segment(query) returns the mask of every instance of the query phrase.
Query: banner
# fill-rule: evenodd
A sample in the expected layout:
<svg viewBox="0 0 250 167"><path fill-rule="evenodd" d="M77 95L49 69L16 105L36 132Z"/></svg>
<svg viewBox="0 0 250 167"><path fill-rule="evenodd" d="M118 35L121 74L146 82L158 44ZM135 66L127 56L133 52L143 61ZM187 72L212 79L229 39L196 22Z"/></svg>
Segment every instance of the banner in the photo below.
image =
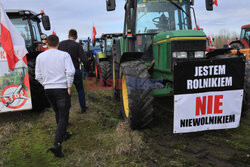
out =
<svg viewBox="0 0 250 167"><path fill-rule="evenodd" d="M10 70L8 64L6 57L6 54L0 44L0 98L0 113L13 111L17 111L28 110L32 109L31 98L29 81L27 64L25 62L25 57L24 59L19 61L15 66L14 70Z"/></svg>
<svg viewBox="0 0 250 167"><path fill-rule="evenodd" d="M23 38L11 22L4 9L0 2L1 21L0 22L1 26L0 47L0 113L12 111L19 111L32 109L30 89L28 71L26 53L27 55L27 50L25 44L25 42Z"/></svg>
<svg viewBox="0 0 250 167"><path fill-rule="evenodd" d="M240 122L243 94L243 89L245 69L245 62L243 58L224 58L226 59L204 60L198 60L186 62L176 62L174 68L174 133L182 133L218 129L238 128Z"/></svg>

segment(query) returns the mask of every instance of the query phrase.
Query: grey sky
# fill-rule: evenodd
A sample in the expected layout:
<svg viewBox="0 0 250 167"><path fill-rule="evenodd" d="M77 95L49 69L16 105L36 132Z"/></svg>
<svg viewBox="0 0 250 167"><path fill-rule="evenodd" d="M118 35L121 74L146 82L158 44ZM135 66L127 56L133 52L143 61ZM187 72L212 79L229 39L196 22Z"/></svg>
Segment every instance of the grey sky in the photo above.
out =
<svg viewBox="0 0 250 167"><path fill-rule="evenodd" d="M68 30L74 28L78 30L80 38L91 36L92 29L93 23L97 30L98 35L101 35L102 33L115 32L122 32L123 26L124 4L125 0L117 0L117 7L116 11L110 12L106 12L106 8L105 4L106 0L0 0L2 1L6 9L29 9L34 11L38 13L41 9L45 10L45 13L50 16L52 26L52 30L54 29L61 39L66 39ZM210 12L205 10L205 0L195 0L195 6L197 20L200 27L204 28L204 31L208 34L217 34L222 29L227 29L230 31L240 32L240 27L245 24L250 24L250 14L250 4L249 0L218 0L219 6L214 8L214 11ZM48 34L52 32L47 32Z"/></svg>

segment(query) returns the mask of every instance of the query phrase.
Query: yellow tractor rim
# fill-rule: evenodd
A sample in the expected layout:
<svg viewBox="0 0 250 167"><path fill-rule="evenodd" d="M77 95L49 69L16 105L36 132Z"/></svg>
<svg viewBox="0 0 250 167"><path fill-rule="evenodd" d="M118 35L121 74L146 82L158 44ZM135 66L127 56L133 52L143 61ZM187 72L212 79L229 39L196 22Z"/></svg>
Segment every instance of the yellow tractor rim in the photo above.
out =
<svg viewBox="0 0 250 167"><path fill-rule="evenodd" d="M115 61L113 56L113 86L115 89Z"/></svg>
<svg viewBox="0 0 250 167"><path fill-rule="evenodd" d="M129 116L129 108L128 93L126 81L125 76L124 74L122 77L122 91L123 105L126 117L128 118Z"/></svg>

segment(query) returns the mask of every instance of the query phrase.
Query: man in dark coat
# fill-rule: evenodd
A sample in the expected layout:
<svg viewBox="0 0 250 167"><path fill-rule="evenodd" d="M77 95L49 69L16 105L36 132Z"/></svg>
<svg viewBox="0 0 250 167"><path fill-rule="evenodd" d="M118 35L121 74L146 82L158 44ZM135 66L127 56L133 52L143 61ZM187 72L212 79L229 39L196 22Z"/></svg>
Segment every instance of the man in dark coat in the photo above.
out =
<svg viewBox="0 0 250 167"><path fill-rule="evenodd" d="M86 106L85 97L85 92L84 92L82 72L80 69L80 65L82 62L85 66L87 63L87 59L84 53L83 48L79 43L78 43L74 41L78 38L77 31L73 29L72 28L69 32L68 37L70 39L60 42L59 49L60 50L64 51L69 53L72 59L75 69L74 82L73 82L76 88L78 93L78 97L82 113L85 113L87 108Z"/></svg>

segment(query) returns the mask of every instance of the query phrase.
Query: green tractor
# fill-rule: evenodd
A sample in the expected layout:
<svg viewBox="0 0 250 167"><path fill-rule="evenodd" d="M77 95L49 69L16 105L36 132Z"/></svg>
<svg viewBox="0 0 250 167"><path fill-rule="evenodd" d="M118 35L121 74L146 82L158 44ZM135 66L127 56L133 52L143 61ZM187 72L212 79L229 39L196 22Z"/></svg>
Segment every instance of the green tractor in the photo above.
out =
<svg viewBox="0 0 250 167"><path fill-rule="evenodd" d="M129 122L131 129L135 129L142 128L149 124L153 119L153 105L154 97L165 97L174 95L173 88L173 65L176 60L186 60L191 61L197 59L201 59L205 58L206 42L206 34L200 30L192 30L191 11L193 10L194 0L126 0L125 7L125 13L123 37L114 40L112 49L113 93L115 98L121 100L123 109L122 114L125 120ZM131 85L131 77L136 78L136 87L145 86L148 79L161 79L161 89L154 89L149 87L146 89L128 89ZM107 11L115 10L115 0L107 0ZM213 10L213 0L206 0L207 10Z"/></svg>
<svg viewBox="0 0 250 167"><path fill-rule="evenodd" d="M111 65L112 59L112 52L113 40L118 38L122 36L122 33L113 33L111 34L103 34L101 38L98 40L101 40L103 45L102 50L102 52L100 52L97 54L96 55L96 59L99 69L99 74L101 81L104 86L110 86L109 80L110 82L112 78L112 69Z"/></svg>
<svg viewBox="0 0 250 167"><path fill-rule="evenodd" d="M30 86L31 90L32 102L33 110L36 111L40 111L49 106L49 103L45 95L44 89L42 85L36 80L35 79L35 68L36 58L41 52L47 50L45 42L48 36L43 33L42 33L40 24L41 22L45 30L50 30L50 21L48 16L42 11L38 14L32 11L28 10L10 9L12 10L6 10L6 12L10 20L17 30L22 36L24 38L27 50L28 50L27 59L29 74ZM16 69L17 71L22 72L22 69ZM1 49L1 44L0 47Z"/></svg>

